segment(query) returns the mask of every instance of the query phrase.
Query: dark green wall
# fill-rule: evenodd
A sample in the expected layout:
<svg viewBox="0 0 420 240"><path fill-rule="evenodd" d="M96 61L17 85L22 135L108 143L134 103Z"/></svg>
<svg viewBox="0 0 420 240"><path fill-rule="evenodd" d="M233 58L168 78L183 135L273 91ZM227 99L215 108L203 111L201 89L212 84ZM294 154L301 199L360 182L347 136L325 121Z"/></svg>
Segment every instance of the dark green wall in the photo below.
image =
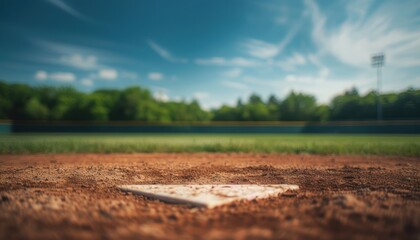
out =
<svg viewBox="0 0 420 240"><path fill-rule="evenodd" d="M0 123L0 134L3 133L11 133L12 129L12 128L11 124L7 123Z"/></svg>
<svg viewBox="0 0 420 240"><path fill-rule="evenodd" d="M379 124L375 122L367 123L359 123L355 122L350 124L336 123L321 124L319 123L295 123L297 124L290 123L284 124L278 123L274 124L262 125L261 123L251 124L238 123L238 126L231 123L224 125L220 123L219 124L177 125L152 125L130 124L95 124L56 123L52 124L44 123L28 123L0 124L0 132L5 133L23 133L36 132L41 133L64 132L109 133L336 133L369 134L381 133L402 134L420 134L420 122L391 122Z"/></svg>

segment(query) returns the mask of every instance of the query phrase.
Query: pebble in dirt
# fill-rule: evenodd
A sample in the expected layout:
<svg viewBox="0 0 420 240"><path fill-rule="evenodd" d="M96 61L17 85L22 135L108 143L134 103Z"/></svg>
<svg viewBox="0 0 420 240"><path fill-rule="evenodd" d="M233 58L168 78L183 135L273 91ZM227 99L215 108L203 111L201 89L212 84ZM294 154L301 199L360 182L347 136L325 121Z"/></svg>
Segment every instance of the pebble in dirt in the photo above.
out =
<svg viewBox="0 0 420 240"><path fill-rule="evenodd" d="M297 190L300 188L296 185L281 184L269 185L261 185L249 184L247 185L126 185L118 186L119 190L130 192L137 194L171 203L186 204L197 207L204 207L211 208L239 200L251 200L259 198L266 198L280 194L290 190Z"/></svg>

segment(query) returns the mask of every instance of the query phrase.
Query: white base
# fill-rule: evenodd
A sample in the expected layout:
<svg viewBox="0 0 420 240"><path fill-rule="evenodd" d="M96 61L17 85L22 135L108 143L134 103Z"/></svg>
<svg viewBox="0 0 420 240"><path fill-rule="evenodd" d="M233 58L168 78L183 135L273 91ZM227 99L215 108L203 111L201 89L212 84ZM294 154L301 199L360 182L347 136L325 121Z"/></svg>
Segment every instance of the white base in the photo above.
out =
<svg viewBox="0 0 420 240"><path fill-rule="evenodd" d="M238 200L252 200L258 198L265 198L279 194L289 190L297 190L300 188L296 185L279 184L275 185L258 185L251 184L247 185L126 185L118 186L119 190L131 192L152 198L158 199L166 202L175 203L187 204L198 207L208 207L210 208L228 203Z"/></svg>

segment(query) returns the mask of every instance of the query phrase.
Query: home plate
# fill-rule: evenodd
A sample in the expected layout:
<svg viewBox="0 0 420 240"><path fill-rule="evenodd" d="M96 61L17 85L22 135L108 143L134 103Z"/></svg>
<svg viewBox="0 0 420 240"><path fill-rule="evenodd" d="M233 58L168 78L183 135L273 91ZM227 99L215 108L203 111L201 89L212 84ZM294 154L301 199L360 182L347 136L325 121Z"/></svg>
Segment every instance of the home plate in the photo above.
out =
<svg viewBox="0 0 420 240"><path fill-rule="evenodd" d="M170 203L187 204L198 207L207 207L211 208L217 206L225 204L238 200L249 200L267 198L271 196L275 196L288 190L297 190L300 188L296 185L279 184L275 185L254 185L251 184L247 185L126 185L118 186L119 190L131 192L152 198L158 199Z"/></svg>

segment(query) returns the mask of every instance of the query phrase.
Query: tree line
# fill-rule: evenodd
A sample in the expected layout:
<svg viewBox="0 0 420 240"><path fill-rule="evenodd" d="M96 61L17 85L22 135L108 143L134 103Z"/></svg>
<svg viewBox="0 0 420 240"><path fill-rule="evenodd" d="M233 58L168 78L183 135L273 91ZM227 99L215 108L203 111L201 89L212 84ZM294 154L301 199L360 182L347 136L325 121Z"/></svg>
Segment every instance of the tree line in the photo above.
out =
<svg viewBox="0 0 420 240"><path fill-rule="evenodd" d="M376 112L377 94L373 91L361 96L355 87L337 96L328 104L318 104L315 97L311 95L292 91L284 99L280 99L274 95L265 100L255 93L246 100L239 99L235 106L224 105L218 108L207 111L202 108L197 100L187 101L160 101L155 99L149 90L138 86L129 87L123 90L109 89L99 89L89 93L82 92L70 87L53 87L49 86L35 87L24 84L0 82L0 119L18 120L73 121L121 121L170 122L213 121L331 121L354 120L376 120ZM383 94L379 97L382 104L383 120L411 120L420 119L420 91L411 88L401 92Z"/></svg>

